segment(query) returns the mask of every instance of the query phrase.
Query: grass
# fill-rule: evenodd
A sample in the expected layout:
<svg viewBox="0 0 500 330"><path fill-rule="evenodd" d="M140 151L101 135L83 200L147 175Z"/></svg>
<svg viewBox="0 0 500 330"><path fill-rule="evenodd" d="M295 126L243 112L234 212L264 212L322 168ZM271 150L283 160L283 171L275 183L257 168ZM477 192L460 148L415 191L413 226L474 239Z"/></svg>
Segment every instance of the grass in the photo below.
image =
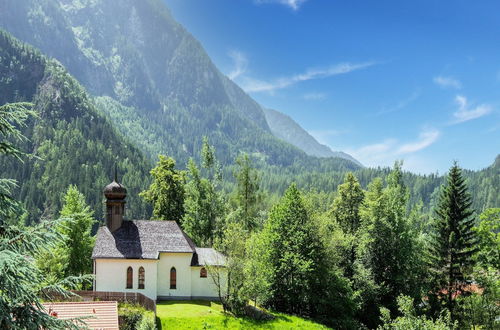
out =
<svg viewBox="0 0 500 330"><path fill-rule="evenodd" d="M276 317L272 320L260 321L248 318L238 318L228 314L224 314L222 307L219 303L207 301L166 301L157 303L157 318L159 329L165 330L166 329L327 329L326 327L317 323L295 316L278 313L271 313Z"/></svg>

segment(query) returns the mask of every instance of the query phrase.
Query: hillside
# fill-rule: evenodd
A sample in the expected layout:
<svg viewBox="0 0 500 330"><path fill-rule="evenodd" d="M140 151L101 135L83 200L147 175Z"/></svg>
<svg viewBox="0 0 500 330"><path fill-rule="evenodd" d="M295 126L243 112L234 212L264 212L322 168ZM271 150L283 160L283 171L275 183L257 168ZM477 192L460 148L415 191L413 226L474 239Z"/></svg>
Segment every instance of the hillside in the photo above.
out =
<svg viewBox="0 0 500 330"><path fill-rule="evenodd" d="M130 217L146 217L149 213L148 207L136 195L146 187L150 163L139 150L118 134L108 121L98 113L91 99L80 85L58 62L48 59L30 46L19 42L7 33L0 31L0 104L22 101L33 102L38 117L31 119L28 126L23 132L27 138L20 146L24 151L34 155L23 162L10 159L0 159L0 177L15 178L20 185L17 193L19 199L25 202L25 206L29 214L28 222L44 217L55 217L61 205L61 198L70 184L76 184L87 198L98 219L102 213L102 188L111 181L115 161L120 175L130 191L129 205Z"/></svg>
<svg viewBox="0 0 500 330"><path fill-rule="evenodd" d="M303 150L309 155L319 157L336 157L346 159L354 162L361 166L361 164L351 156L343 152L337 151L333 151L327 146L320 143L289 116L278 111L271 109L263 108L267 122L273 134L277 137Z"/></svg>
<svg viewBox="0 0 500 330"><path fill-rule="evenodd" d="M99 108L124 135L130 135L138 146L153 160L159 152L174 156L180 164L185 164L189 157L198 156L202 136L208 136L218 151L218 156L224 165L231 163L238 154L243 151L257 155L271 165L288 166L298 161L307 163L308 157L304 152L274 137L268 126L262 108L216 68L198 41L173 19L169 11L160 0L110 2L102 0L5 0L0 11L0 26L21 40L33 45L46 54L57 59L96 97Z"/></svg>

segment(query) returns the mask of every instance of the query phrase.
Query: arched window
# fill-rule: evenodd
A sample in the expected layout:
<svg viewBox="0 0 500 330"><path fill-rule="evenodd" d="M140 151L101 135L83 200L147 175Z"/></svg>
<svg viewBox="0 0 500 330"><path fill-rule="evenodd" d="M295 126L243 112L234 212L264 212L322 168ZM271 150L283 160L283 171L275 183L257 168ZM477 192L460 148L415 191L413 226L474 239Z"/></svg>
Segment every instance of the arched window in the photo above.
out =
<svg viewBox="0 0 500 330"><path fill-rule="evenodd" d="M133 287L133 271L132 267L129 266L127 269L126 278L126 288L128 289L132 289Z"/></svg>
<svg viewBox="0 0 500 330"><path fill-rule="evenodd" d="M145 285L145 271L143 267L142 266L139 268L138 277L138 289L144 289Z"/></svg>
<svg viewBox="0 0 500 330"><path fill-rule="evenodd" d="M176 271L175 267L172 267L170 271L170 289L176 289Z"/></svg>
<svg viewBox="0 0 500 330"><path fill-rule="evenodd" d="M206 267L205 269L204 267L200 269L200 278L206 278L207 276L207 272Z"/></svg>

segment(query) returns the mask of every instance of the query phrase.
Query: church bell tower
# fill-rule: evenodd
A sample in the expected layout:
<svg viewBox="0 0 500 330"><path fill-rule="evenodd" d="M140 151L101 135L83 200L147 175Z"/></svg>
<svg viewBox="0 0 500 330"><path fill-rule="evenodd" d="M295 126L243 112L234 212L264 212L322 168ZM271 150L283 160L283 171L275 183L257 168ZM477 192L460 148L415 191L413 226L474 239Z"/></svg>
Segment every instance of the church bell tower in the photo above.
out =
<svg viewBox="0 0 500 330"><path fill-rule="evenodd" d="M119 228L120 228L123 222L123 218L125 211L125 200L127 193L126 188L118 182L116 164L115 169L114 178L113 182L109 184L105 187L103 192L106 198L106 225L112 233Z"/></svg>

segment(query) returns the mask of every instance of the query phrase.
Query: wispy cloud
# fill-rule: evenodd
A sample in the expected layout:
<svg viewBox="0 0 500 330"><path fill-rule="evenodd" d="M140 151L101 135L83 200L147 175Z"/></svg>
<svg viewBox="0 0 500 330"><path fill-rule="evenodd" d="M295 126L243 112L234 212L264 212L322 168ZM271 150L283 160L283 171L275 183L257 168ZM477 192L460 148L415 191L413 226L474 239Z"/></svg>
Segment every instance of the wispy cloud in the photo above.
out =
<svg viewBox="0 0 500 330"><path fill-rule="evenodd" d="M233 50L228 53L229 57L233 60L234 66L233 70L232 71L228 73L228 77L232 80L233 80L237 78L246 72L248 64L248 61L246 55L242 52L237 50Z"/></svg>
<svg viewBox="0 0 500 330"><path fill-rule="evenodd" d="M376 113L375 112L375 116L379 116L385 114L396 112L401 110L405 108L416 100L417 100L420 95L420 89L417 89L413 91L411 95L404 99L399 101L398 103L392 106L383 109Z"/></svg>
<svg viewBox="0 0 500 330"><path fill-rule="evenodd" d="M313 92L311 93L307 93L302 96L303 99L305 100L309 100L318 101L326 99L327 95L328 94L323 93Z"/></svg>
<svg viewBox="0 0 500 330"><path fill-rule="evenodd" d="M342 74L344 74L369 67L375 64L374 62L367 62L363 63L342 63L323 69L310 69L302 73L284 77L268 81L255 79L248 77L242 77L241 85L244 90L248 92L273 92L280 89L286 88L298 83L310 80L325 78Z"/></svg>
<svg viewBox="0 0 500 330"><path fill-rule="evenodd" d="M461 89L462 88L462 84L458 79L451 77L441 76L437 76L433 78L434 83L443 88Z"/></svg>
<svg viewBox="0 0 500 330"><path fill-rule="evenodd" d="M299 10L302 4L306 2L308 0L254 0L254 2L259 4L268 3L272 3L281 4L286 6L290 8L295 11Z"/></svg>
<svg viewBox="0 0 500 330"><path fill-rule="evenodd" d="M420 132L418 140L413 142L404 144L399 147L397 151L398 154L404 154L416 152L420 150L424 149L436 142L440 135L440 131L434 129L428 130Z"/></svg>
<svg viewBox="0 0 500 330"><path fill-rule="evenodd" d="M459 107L457 111L453 113L454 120L453 120L452 124L456 124L460 123L479 118L488 114L492 111L492 107L487 104L481 104L474 107L469 107L467 98L462 95L458 95L455 97L455 101Z"/></svg>
<svg viewBox="0 0 500 330"><path fill-rule="evenodd" d="M422 130L414 141L402 142L397 139L392 138L386 139L384 141L360 147L360 148L350 150L346 150L346 152L352 155L364 164L375 166L379 165L390 166L396 160L402 158L407 158L417 152L426 149L437 141L442 133L438 130L433 128L427 128Z"/></svg>

